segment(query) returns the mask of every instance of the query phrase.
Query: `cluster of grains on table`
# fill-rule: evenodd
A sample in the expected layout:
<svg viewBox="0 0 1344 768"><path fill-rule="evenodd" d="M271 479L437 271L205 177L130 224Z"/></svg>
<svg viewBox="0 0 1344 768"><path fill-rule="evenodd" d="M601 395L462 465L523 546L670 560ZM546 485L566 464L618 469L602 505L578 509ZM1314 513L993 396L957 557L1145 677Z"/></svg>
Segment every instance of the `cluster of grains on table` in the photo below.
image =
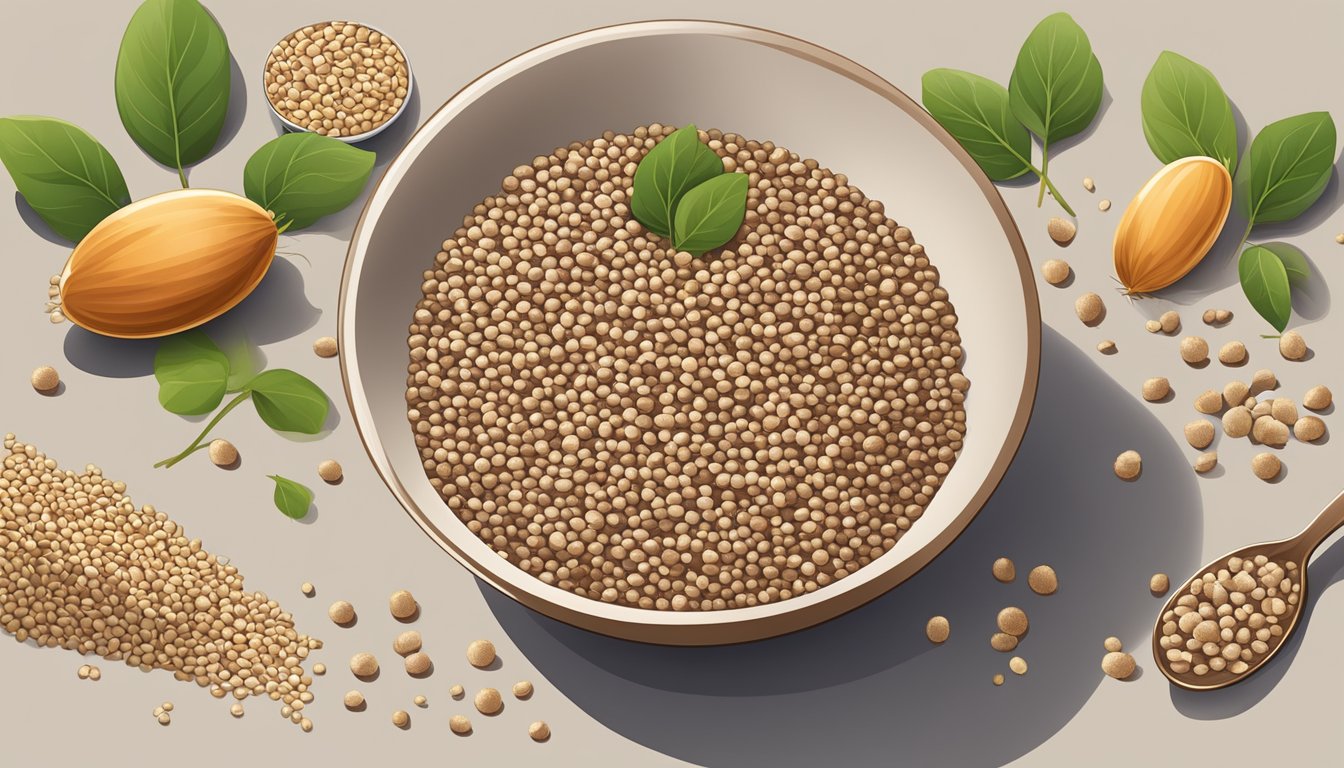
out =
<svg viewBox="0 0 1344 768"><path fill-rule="evenodd" d="M1244 674L1276 647L1299 607L1300 577L1298 564L1290 561L1281 564L1262 555L1251 558L1230 557L1218 571L1208 571L1192 579L1184 588L1174 607L1164 613L1159 644L1171 673L1199 678L1213 673Z"/></svg>
<svg viewBox="0 0 1344 768"><path fill-rule="evenodd" d="M1016 606L1007 606L999 611L996 617L997 632L991 635L989 645L996 651L1006 653L1015 650L1028 633L1030 621L1025 610ZM1040 596L1053 595L1058 589L1058 576L1050 565L1035 566L1028 574L1027 581L1031 591ZM950 638L950 622L945 616L937 615L929 619L925 627L925 635L931 643L939 646ZM995 580L1001 583L1012 583L1016 577L1015 563L1007 557L999 557L992 563L991 572ZM1028 663L1018 655L1009 660L1009 668L1015 675L1026 675ZM1004 676L997 673L992 679L995 686L1003 685Z"/></svg>
<svg viewBox="0 0 1344 768"><path fill-rule="evenodd" d="M673 128L656 124L563 147L519 167L467 215L426 272L409 331L408 415L427 477L468 529L508 561L547 584L596 600L656 610L716 610L771 603L808 593L848 576L889 550L925 510L956 460L966 429L961 343L952 306L922 245L845 178L776 145L711 130L700 135L728 169L749 175L745 224L727 246L699 257L670 249L667 241L647 233L630 213L632 179L640 159Z"/></svg>
<svg viewBox="0 0 1344 768"><path fill-rule="evenodd" d="M302 663L322 642L296 631L292 616L261 592L247 592L238 569L203 549L200 540L188 539L179 525L152 506L135 507L123 482L110 480L91 464L81 473L60 469L55 461L9 434L0 482L0 622L17 640L94 655L146 670L170 670L177 679L208 687L216 697L266 696L281 703L302 721L302 709L314 699Z"/></svg>
<svg viewBox="0 0 1344 768"><path fill-rule="evenodd" d="M402 107L410 87L410 75L404 55L393 41L378 31L350 22L334 21L303 27L276 44L267 60L264 81L267 97L278 112L291 122L315 133L333 136L353 136L371 131L392 118Z"/></svg>

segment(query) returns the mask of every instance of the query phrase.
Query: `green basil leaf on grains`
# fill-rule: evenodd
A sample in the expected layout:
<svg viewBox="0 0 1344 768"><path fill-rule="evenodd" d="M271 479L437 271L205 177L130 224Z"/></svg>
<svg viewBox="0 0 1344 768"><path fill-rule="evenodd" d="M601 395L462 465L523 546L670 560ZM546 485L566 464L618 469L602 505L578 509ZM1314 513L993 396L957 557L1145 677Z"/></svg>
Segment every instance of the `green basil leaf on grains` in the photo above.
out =
<svg viewBox="0 0 1344 768"><path fill-rule="evenodd" d="M302 484L279 475L268 475L275 483L273 499L276 507L286 516L297 520L306 517L312 504L314 496L312 491Z"/></svg>
<svg viewBox="0 0 1344 768"><path fill-rule="evenodd" d="M958 70L940 68L927 71L922 78L922 100L925 107L940 125L954 137L993 181L1002 181L1016 178L1033 170L1030 164L1031 142L1029 131L1012 116L1008 90L985 77Z"/></svg>
<svg viewBox="0 0 1344 768"><path fill-rule="evenodd" d="M226 37L216 21L197 0L146 0L137 10L126 28L120 47L114 76L116 104L124 127L135 142L157 162L177 169L184 188L187 184L183 168L204 158L214 147L224 125L230 93L230 57Z"/></svg>
<svg viewBox="0 0 1344 768"><path fill-rule="evenodd" d="M1249 150L1249 207L1251 223L1283 222L1296 218L1319 199L1334 169L1336 145L1336 128L1328 112L1312 112L1282 119L1266 126L1254 137Z"/></svg>
<svg viewBox="0 0 1344 768"><path fill-rule="evenodd" d="M250 157L244 168L244 192L247 197L274 214L277 225L282 229L299 229L309 226L322 217L340 211L360 196L374 166L375 153L356 148L330 137L309 133L290 133L267 142Z"/></svg>
<svg viewBox="0 0 1344 768"><path fill-rule="evenodd" d="M1085 32L1066 12L1049 15L1033 29L1021 48L1009 82L1009 103L1013 115L1047 145L1079 133L1090 125L1101 104L1103 91L1102 70Z"/></svg>
<svg viewBox="0 0 1344 768"><path fill-rule="evenodd" d="M1279 256L1272 250L1264 246L1254 245L1247 248L1240 256L1238 270L1241 286L1246 297L1254 309L1279 332L1283 332L1289 322L1291 311L1291 293L1288 275L1284 265Z"/></svg>
<svg viewBox="0 0 1344 768"><path fill-rule="evenodd" d="M316 434L321 431L329 410L329 401L320 388L310 380L293 371L285 369L272 369L259 374L248 383L247 389L251 394L257 413L268 426L277 431Z"/></svg>
<svg viewBox="0 0 1344 768"><path fill-rule="evenodd" d="M744 221L749 179L744 173L726 173L699 184L685 194L676 208L674 230L674 245L677 250L699 255L723 245L736 236Z"/></svg>
<svg viewBox="0 0 1344 768"><path fill-rule="evenodd" d="M168 412L183 415L198 415L208 413L218 407L226 392L230 368L228 358L206 334L198 330L191 330L170 337L160 344L154 359L154 374L159 385L158 400Z"/></svg>
<svg viewBox="0 0 1344 768"><path fill-rule="evenodd" d="M1238 152L1236 130L1229 100L1217 80L1208 69L1171 51L1163 51L1157 59L1144 83L1141 94L1142 125L1146 140L1154 154L1165 164L1184 157L1199 155L1211 157L1224 164L1235 175Z"/></svg>
<svg viewBox="0 0 1344 768"><path fill-rule="evenodd" d="M645 155L637 166L632 185L631 211L634 216L645 228L665 238L672 238L676 209L683 196L699 185L724 173L722 161L716 153L700 141L695 125L689 124L667 136Z"/></svg>
<svg viewBox="0 0 1344 768"><path fill-rule="evenodd" d="M58 119L39 116L0 117L0 159L28 204L51 229L66 240L77 242L105 217L131 201L127 185L115 161L107 150L89 134L73 124Z"/></svg>

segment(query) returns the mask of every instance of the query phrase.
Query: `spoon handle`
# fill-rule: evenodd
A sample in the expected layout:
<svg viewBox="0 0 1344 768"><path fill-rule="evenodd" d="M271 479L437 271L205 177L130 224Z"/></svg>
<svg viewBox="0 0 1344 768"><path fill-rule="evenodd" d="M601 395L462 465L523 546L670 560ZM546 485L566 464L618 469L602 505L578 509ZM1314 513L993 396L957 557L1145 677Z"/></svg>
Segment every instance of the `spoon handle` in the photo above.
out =
<svg viewBox="0 0 1344 768"><path fill-rule="evenodd" d="M1330 535L1344 525L1344 492L1342 492L1323 509L1312 523L1295 538L1307 547L1306 554L1301 565L1305 567L1306 561L1314 550Z"/></svg>

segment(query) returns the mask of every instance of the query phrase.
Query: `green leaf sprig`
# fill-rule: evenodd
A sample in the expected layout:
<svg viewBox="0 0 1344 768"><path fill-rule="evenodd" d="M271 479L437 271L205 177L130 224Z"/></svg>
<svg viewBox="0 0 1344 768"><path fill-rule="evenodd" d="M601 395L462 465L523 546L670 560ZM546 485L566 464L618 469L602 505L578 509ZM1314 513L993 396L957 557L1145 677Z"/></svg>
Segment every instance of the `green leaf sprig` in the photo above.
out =
<svg viewBox="0 0 1344 768"><path fill-rule="evenodd" d="M255 152L244 167L244 194L263 208L275 213L277 226L283 230L305 228L324 216L343 209L359 197L374 166L376 153L358 149L335 139L311 133L290 133L269 141Z"/></svg>
<svg viewBox="0 0 1344 768"><path fill-rule="evenodd" d="M313 501L314 495L311 489L298 482L279 475L268 475L275 483L273 498L275 506L286 516L297 520L306 517Z"/></svg>
<svg viewBox="0 0 1344 768"><path fill-rule="evenodd" d="M724 245L737 234L744 221L749 181L744 173L726 173L720 157L700 141L694 124L675 130L650 150L637 167L633 182L631 210L636 220L653 233L671 240L675 249L699 255Z"/></svg>
<svg viewBox="0 0 1344 768"><path fill-rule="evenodd" d="M320 433L329 411L329 400L316 384L296 372L286 369L273 369L260 372L241 382L230 375L230 358L203 331L191 330L168 338L160 346L155 356L154 373L159 385L159 400L166 410L182 415L202 415L219 409L195 439L180 453L156 463L155 467L169 468L207 446L206 437L229 412L245 401L251 400L258 416L275 431L314 434ZM236 391L236 396L219 408L225 395Z"/></svg>
<svg viewBox="0 0 1344 768"><path fill-rule="evenodd" d="M1006 181L1032 172L1039 178L1038 207L1042 204L1046 189L1069 215L1076 214L1049 178L1050 145L1084 131L1093 122L1103 99L1103 79L1101 66L1084 31L1067 13L1050 14L1033 29L1021 47L1007 88L978 74L947 68L930 69L922 78L922 102L933 118L957 140L992 181ZM1040 139L1042 147L1040 168L1031 161L1032 133Z"/></svg>
<svg viewBox="0 0 1344 768"><path fill-rule="evenodd" d="M1208 156L1224 164L1234 179L1234 201L1247 221L1239 243L1238 276L1244 295L1256 312L1282 334L1291 318L1292 288L1310 278L1304 253L1287 243L1248 244L1253 228L1258 224L1289 221L1303 214L1320 198L1334 168L1337 141L1336 126L1328 112L1310 112L1278 120L1264 127L1253 139L1241 163L1230 99L1210 70L1178 54L1165 50L1158 58L1144 83L1141 100L1143 130L1150 148L1163 164L1194 155Z"/></svg>

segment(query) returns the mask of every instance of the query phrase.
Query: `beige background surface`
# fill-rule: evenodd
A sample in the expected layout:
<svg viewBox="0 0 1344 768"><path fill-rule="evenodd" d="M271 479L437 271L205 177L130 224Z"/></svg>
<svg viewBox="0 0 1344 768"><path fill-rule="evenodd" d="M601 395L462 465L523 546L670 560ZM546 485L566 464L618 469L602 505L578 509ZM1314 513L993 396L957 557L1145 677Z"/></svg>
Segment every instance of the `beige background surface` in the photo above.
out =
<svg viewBox="0 0 1344 768"><path fill-rule="evenodd" d="M1283 362L1235 284L1235 256L1222 247L1168 298L1129 305L1111 292L1109 238L1125 202L1156 167L1137 120L1139 86L1158 51L1171 47L1213 69L1252 130L1283 116L1322 108L1344 118L1338 41L1344 6L1323 0L1297 3L1201 2L1072 3L1104 66L1109 97L1093 131L1052 158L1052 176L1080 213L1078 241L1063 252L1050 242L1031 186L1002 188L1036 263L1063 253L1078 274L1067 289L1043 287L1044 355L1038 408L1021 453L999 492L966 534L928 569L886 597L821 628L765 643L722 649L661 649L605 640L544 620L481 586L416 529L369 469L342 401L332 434L319 442L288 443L241 409L221 429L243 452L242 467L228 474L195 459L164 473L149 466L189 442L196 427L158 409L149 370L154 345L104 342L41 315L46 277L60 270L69 248L33 233L30 216L7 197L0 207L0 321L12 340L0 358L0 432L13 431L72 468L92 461L128 484L137 501L161 507L245 572L248 586L273 595L328 646L314 657L331 667L311 711L318 730L308 735L280 720L270 702L248 702L244 720L195 687L107 662L101 683L77 681L73 654L0 641L0 739L7 762L128 764L161 757L204 765L294 762L339 765L397 757L476 764L631 765L787 765L832 763L985 766L1125 765L1282 758L1288 742L1299 766L1335 765L1343 673L1337 661L1344 611L1344 545L1325 548L1309 572L1313 598L1300 637L1254 680L1217 694L1175 692L1154 668L1145 645L1159 601L1146 594L1147 575L1161 569L1178 579L1205 560L1243 543L1293 534L1341 488L1339 443L1291 444L1283 453L1287 476L1273 485L1252 478L1246 441L1218 441L1222 468L1196 478L1181 434L1194 394L1265 365L1277 371L1290 397L1319 382L1344 393L1344 341L1332 332L1330 287L1344 281L1344 249L1332 240L1344 227L1339 176L1303 220L1256 236L1292 241L1304 248L1318 273L1294 320L1315 351L1306 363ZM222 149L191 172L192 185L240 189L242 165L254 148L277 133L258 88L261 63L274 38L308 21L346 15L388 29L412 55L419 97L408 117L420 119L472 77L524 48L590 26L671 14L746 22L798 35L848 55L917 96L920 73L932 66L964 67L1006 82L1020 40L1056 3L798 5L683 2L673 10L651 4L258 2L213 2L238 63L241 85ZM134 2L13 3L4 7L11 40L0 113L54 114L86 127L110 148L137 197L174 187L174 175L143 157L118 124L110 82L116 47ZM309 353L311 338L335 331L336 289L354 209L290 238L263 288L219 330L248 333L273 365L295 368L338 394L338 366ZM1141 324L1171 305L1214 347L1238 337L1252 350L1242 371L1187 368L1176 355L1177 339L1148 335ZM414 682L395 669L385 595L402 586L416 591L434 676ZM468 740L447 732L447 717L470 706L448 698L450 685L507 687L518 678L536 682L537 695L477 724ZM1021 651L1031 672L995 689L988 679L1007 665L986 643L998 607L1020 603L1033 619ZM999 554L1057 567L1063 587L1049 599L991 581L987 566ZM309 480L319 493L316 519L299 525L273 511L267 473ZM354 716L341 709L339 695L354 685L343 660L366 648L380 654L388 670L365 690L370 711ZM1097 666L1109 633L1136 651L1143 673L1128 684L1104 679ZM1100 328L1086 329L1072 316L1072 300L1085 289L1106 295L1109 315ZM469 669L461 652L477 636L492 637L502 650L497 672ZM1137 484L1118 483L1108 464L1125 447L1143 452L1146 472ZM54 399L35 395L26 378L41 363L59 367L67 389ZM1175 400L1150 406L1135 396L1140 381L1154 374L1172 378ZM325 620L325 605L342 597L362 610L357 627L338 631ZM922 638L923 620L936 612L952 619L953 640L936 650ZM343 485L321 488L313 467L330 456L347 467ZM383 165L412 128L411 119L374 143ZM1238 314L1227 328L1207 329L1197 315L1215 305ZM525 725L541 717L555 728L549 745L529 742ZM149 712L165 698L176 703L173 726L159 728ZM403 734L387 718L399 706L412 710L413 726ZM1103 337L1117 341L1119 354L1102 358L1093 348ZM318 585L315 600L298 593L305 579ZM431 699L426 711L408 705L417 692ZM1081 189L1084 174L1098 180L1095 195Z"/></svg>

